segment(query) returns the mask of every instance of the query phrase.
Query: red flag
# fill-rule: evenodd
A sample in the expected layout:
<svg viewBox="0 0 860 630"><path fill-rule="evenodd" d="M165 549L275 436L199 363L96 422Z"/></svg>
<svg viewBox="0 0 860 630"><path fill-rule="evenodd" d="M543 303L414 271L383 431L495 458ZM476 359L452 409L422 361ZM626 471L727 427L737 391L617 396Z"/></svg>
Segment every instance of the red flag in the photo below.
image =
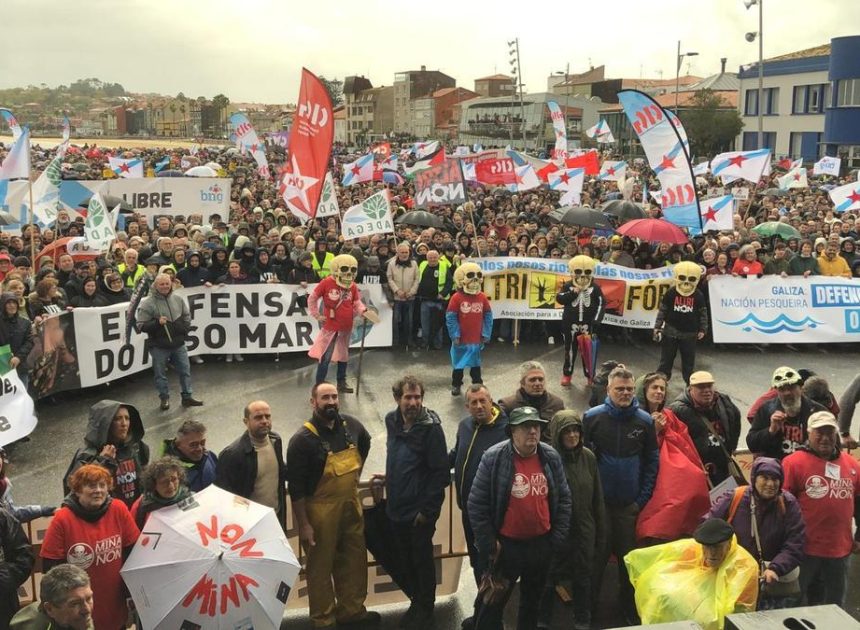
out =
<svg viewBox="0 0 860 630"><path fill-rule="evenodd" d="M502 186L510 184L515 184L517 182L513 159L509 158L486 160L479 161L475 163L475 175L478 182L482 184Z"/></svg>
<svg viewBox="0 0 860 630"><path fill-rule="evenodd" d="M325 87L313 73L303 68L298 104L290 135L289 146L289 158L286 165L281 187L283 197L291 212L301 219L311 219L315 217L331 152L334 130L333 109L329 95Z"/></svg>
<svg viewBox="0 0 860 630"><path fill-rule="evenodd" d="M377 159L384 160L390 156L391 152L391 147L389 142L379 141L373 143L371 147L371 152L375 155Z"/></svg>
<svg viewBox="0 0 860 630"><path fill-rule="evenodd" d="M600 171L597 151L591 151L585 152L585 154L574 157L568 158L564 161L567 168L580 167L585 169L585 175L598 175Z"/></svg>
<svg viewBox="0 0 860 630"><path fill-rule="evenodd" d="M782 159L778 162L777 166L782 169L787 170L791 169L792 163L791 158L787 157Z"/></svg>

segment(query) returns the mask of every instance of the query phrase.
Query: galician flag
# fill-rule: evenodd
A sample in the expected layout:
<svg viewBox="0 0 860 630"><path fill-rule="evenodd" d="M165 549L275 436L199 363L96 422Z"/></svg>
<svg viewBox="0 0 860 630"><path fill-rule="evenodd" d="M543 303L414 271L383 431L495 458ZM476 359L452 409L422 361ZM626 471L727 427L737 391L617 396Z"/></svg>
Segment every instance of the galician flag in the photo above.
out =
<svg viewBox="0 0 860 630"><path fill-rule="evenodd" d="M155 163L154 171L157 173L161 171L165 168L170 164L170 156L167 156Z"/></svg>
<svg viewBox="0 0 860 630"><path fill-rule="evenodd" d="M122 158L109 157L109 164L112 171L120 178L140 178L144 177L144 172L143 161L139 158L126 159Z"/></svg>
<svg viewBox="0 0 860 630"><path fill-rule="evenodd" d="M837 177L839 175L841 164L841 159L839 158L824 156L819 161L814 164L813 171L813 176L820 175L825 175Z"/></svg>
<svg viewBox="0 0 860 630"><path fill-rule="evenodd" d="M94 250L103 252L108 250L112 241L116 239L114 223L119 207L118 205L113 213L109 213L100 194L96 193L92 197L88 205L84 229L87 245Z"/></svg>
<svg viewBox="0 0 860 630"><path fill-rule="evenodd" d="M550 173L548 179L549 189L562 192L568 192L572 190L580 193L583 185L585 170L584 168L571 168L560 170Z"/></svg>
<svg viewBox="0 0 860 630"><path fill-rule="evenodd" d="M693 166L693 176L702 176L706 175L709 171L709 163L706 161Z"/></svg>
<svg viewBox="0 0 860 630"><path fill-rule="evenodd" d="M843 212L851 210L856 210L860 209L860 182L854 182L833 189L829 191L830 197L834 204L836 212Z"/></svg>
<svg viewBox="0 0 860 630"><path fill-rule="evenodd" d="M595 140L599 143L612 143L616 141L605 119L600 119L598 123L586 131L586 135L590 138Z"/></svg>
<svg viewBox="0 0 860 630"><path fill-rule="evenodd" d="M29 179L30 175L30 141L29 128L24 128L19 138L12 146L5 159L0 166L0 180L23 179Z"/></svg>
<svg viewBox="0 0 860 630"><path fill-rule="evenodd" d="M700 201L702 216L702 225L705 232L712 231L729 231L733 230L733 213L734 209L733 196L729 194L723 196Z"/></svg>
<svg viewBox="0 0 860 630"><path fill-rule="evenodd" d="M626 175L627 161L615 161L605 160L601 166L600 171L597 177L598 180L617 181L621 181L625 179Z"/></svg>
<svg viewBox="0 0 860 630"><path fill-rule="evenodd" d="M778 178L778 185L781 190L787 190L793 188L808 188L807 170L801 166L798 168L794 168L785 175Z"/></svg>
<svg viewBox="0 0 860 630"><path fill-rule="evenodd" d="M347 186L359 183L373 181L374 169L374 157L373 153L368 153L355 161L344 165L344 176L342 180L342 185Z"/></svg>
<svg viewBox="0 0 860 630"><path fill-rule="evenodd" d="M514 192L521 192L537 188L542 184L532 165L527 164L515 167L516 182L506 186L509 191Z"/></svg>
<svg viewBox="0 0 860 630"><path fill-rule="evenodd" d="M769 173L771 150L766 148L761 150L728 152L717 155L711 162L711 171L714 176L729 177L733 180L744 179L756 185L763 175Z"/></svg>

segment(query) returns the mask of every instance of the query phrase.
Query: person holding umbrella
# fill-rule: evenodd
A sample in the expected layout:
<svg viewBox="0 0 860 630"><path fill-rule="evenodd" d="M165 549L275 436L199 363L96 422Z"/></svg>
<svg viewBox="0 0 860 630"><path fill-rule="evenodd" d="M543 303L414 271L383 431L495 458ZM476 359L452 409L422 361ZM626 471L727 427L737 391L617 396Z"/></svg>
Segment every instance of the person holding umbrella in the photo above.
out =
<svg viewBox="0 0 860 630"><path fill-rule="evenodd" d="M599 286L593 283L593 276L598 262L589 256L579 255L570 259L568 265L570 280L565 282L556 296L556 301L564 307L562 317L562 334L564 341L565 355L561 385L569 388L577 351L577 340L580 335L592 335L595 331L595 327L601 323L605 310L605 299ZM590 364L585 370L587 375L594 375ZM585 356L582 362L585 368Z"/></svg>

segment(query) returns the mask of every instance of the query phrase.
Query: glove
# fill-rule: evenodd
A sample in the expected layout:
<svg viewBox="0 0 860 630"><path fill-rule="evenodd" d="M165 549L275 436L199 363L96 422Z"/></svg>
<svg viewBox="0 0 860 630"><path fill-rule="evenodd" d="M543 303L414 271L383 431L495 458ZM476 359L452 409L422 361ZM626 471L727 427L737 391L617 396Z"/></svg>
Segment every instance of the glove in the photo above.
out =
<svg viewBox="0 0 860 630"><path fill-rule="evenodd" d="M589 325L587 324L581 324L579 327L579 332L582 334L588 334L590 329Z"/></svg>

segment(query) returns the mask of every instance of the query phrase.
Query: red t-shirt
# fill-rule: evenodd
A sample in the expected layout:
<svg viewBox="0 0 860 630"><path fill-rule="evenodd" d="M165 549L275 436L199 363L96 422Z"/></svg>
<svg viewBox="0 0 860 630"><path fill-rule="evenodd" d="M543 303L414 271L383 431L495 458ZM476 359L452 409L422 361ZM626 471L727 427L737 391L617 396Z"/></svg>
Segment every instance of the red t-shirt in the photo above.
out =
<svg viewBox="0 0 860 630"><path fill-rule="evenodd" d="M360 295L355 283L348 289L342 289L331 275L324 279L314 288L309 301L314 307L318 308L318 301L322 298L322 306L319 312L326 317L323 329L335 332L349 332L352 328L357 306L360 301ZM315 314L312 307L311 314Z"/></svg>
<svg viewBox="0 0 860 630"><path fill-rule="evenodd" d="M482 344L482 333L484 314L491 309L489 301L483 293L472 295L468 294L463 291L457 291L450 299L447 310L457 314L460 328L460 344Z"/></svg>
<svg viewBox="0 0 860 630"><path fill-rule="evenodd" d="M800 505L806 530L804 551L807 555L828 558L841 558L850 554L853 546L852 523L855 496L860 495L860 463L842 452L836 460L828 461L806 451L798 451L783 459L784 488L794 494Z"/></svg>
<svg viewBox="0 0 860 630"><path fill-rule="evenodd" d="M113 630L123 627L128 615L120 570L123 564L122 549L132 546L139 536L139 530L130 515L128 508L119 500L114 499L105 514L96 521L91 523L79 518L67 507L63 507L56 512L45 535L40 554L42 558L62 561L82 568L88 573L96 602L93 613L94 627L100 630Z"/></svg>
<svg viewBox="0 0 860 630"><path fill-rule="evenodd" d="M549 532L551 528L548 497L548 485L540 459L537 454L530 457L522 457L514 452L514 480L511 491L510 499L500 532L502 536L513 539L528 539L541 536Z"/></svg>

